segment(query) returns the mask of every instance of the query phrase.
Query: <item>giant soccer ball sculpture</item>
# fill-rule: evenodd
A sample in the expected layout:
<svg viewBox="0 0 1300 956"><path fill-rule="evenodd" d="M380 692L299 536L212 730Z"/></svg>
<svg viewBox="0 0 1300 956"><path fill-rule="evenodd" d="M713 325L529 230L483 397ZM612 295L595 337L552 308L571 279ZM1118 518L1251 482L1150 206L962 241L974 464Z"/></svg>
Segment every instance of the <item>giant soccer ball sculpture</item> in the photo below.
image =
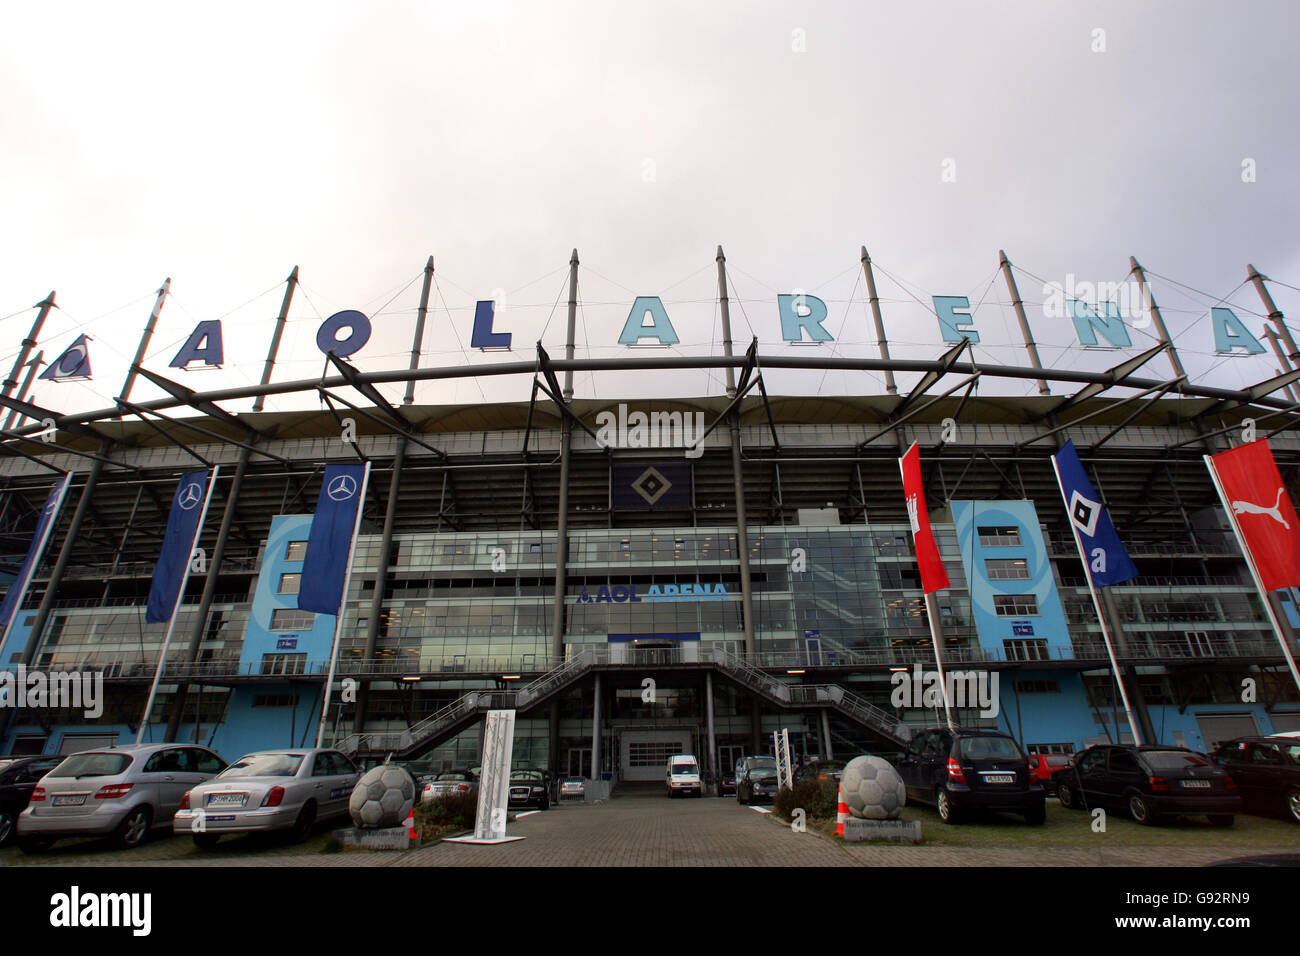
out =
<svg viewBox="0 0 1300 956"><path fill-rule="evenodd" d="M842 771L840 785L843 799L853 817L872 820L890 820L899 818L906 799L906 789L900 775L885 759L874 756L860 756L851 760Z"/></svg>
<svg viewBox="0 0 1300 956"><path fill-rule="evenodd" d="M349 802L349 811L354 824L361 829L383 828L399 826L407 819L414 805L415 785L409 773L399 766L383 765L367 771L352 792Z"/></svg>

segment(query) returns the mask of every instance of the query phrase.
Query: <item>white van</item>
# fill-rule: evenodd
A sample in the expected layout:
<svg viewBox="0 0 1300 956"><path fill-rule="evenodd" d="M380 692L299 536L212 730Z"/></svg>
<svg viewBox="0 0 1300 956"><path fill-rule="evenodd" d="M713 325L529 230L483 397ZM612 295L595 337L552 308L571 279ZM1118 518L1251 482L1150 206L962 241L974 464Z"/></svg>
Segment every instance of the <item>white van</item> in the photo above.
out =
<svg viewBox="0 0 1300 956"><path fill-rule="evenodd" d="M680 754L669 757L666 770L666 781L669 797L675 797L681 794L692 794L697 797L703 797L703 786L698 762L695 756Z"/></svg>

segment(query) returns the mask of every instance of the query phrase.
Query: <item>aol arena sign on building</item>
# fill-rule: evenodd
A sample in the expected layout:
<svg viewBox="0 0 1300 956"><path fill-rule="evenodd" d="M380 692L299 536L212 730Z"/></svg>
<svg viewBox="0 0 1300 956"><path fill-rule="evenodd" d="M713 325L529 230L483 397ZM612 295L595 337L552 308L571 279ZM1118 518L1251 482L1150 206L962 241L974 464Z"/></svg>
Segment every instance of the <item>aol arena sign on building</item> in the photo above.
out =
<svg viewBox="0 0 1300 956"><path fill-rule="evenodd" d="M1081 347L1122 349L1133 347L1128 325L1141 328L1150 322L1142 307L1151 305L1136 282L1097 284L1077 281L1070 275L1065 283L1048 282L1044 286L1044 315L1049 319L1070 319ZM776 295L776 304L782 339L788 343L830 343L835 339L823 326L830 313L824 299L802 292ZM639 296L633 301L617 341L626 347L679 345L680 339L660 296ZM316 344L320 352L346 358L360 351L372 337L371 319L358 310L344 310L327 317L317 330ZM224 360L223 327L219 319L200 321L168 365L172 368L187 369L199 362L204 367L220 367ZM969 340L973 345L981 342L968 297L938 295L930 297L943 343L953 345ZM1253 355L1265 353L1265 348L1230 307L1218 306L1209 309L1215 352L1226 355ZM496 306L495 300L477 300L470 346L481 350L510 350L512 332L495 330ZM39 377L49 380L90 379L89 337L82 334ZM630 416L626 427L637 428ZM685 440L678 447L693 447Z"/></svg>

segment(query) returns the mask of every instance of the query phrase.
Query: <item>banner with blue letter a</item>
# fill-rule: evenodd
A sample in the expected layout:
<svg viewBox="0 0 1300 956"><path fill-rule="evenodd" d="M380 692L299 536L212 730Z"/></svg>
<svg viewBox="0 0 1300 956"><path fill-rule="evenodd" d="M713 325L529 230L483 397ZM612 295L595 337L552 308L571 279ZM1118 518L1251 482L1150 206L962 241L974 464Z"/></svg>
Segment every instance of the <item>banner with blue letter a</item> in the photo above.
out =
<svg viewBox="0 0 1300 956"><path fill-rule="evenodd" d="M298 597L298 606L300 610L337 615L342 604L346 576L353 546L358 513L364 492L365 465L331 465L326 468L316 510L311 524Z"/></svg>
<svg viewBox="0 0 1300 956"><path fill-rule="evenodd" d="M204 515L210 474L206 469L183 474L178 484L169 515L160 556L156 565L147 604L146 621L150 623L161 623L169 621L175 608L181 587L191 562Z"/></svg>
<svg viewBox="0 0 1300 956"><path fill-rule="evenodd" d="M1138 576L1138 571L1119 538L1108 513L1090 482L1071 441L1067 440L1062 449L1053 456L1062 493L1070 520L1078 534L1085 566L1094 586L1099 587L1118 584Z"/></svg>

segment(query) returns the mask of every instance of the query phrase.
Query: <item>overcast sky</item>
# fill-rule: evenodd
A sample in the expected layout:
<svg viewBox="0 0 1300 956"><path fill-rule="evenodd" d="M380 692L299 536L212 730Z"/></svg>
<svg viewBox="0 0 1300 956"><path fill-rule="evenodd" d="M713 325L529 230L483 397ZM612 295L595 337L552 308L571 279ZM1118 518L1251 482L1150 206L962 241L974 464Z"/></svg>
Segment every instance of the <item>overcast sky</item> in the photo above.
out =
<svg viewBox="0 0 1300 956"><path fill-rule="evenodd" d="M996 3L413 3L9 4L0 36L0 212L0 363L6 373L41 299L58 291L40 346L50 362L83 330L91 335L92 382L38 384L34 400L61 412L110 406L162 280L173 279L147 364L201 390L257 381L289 270L302 271L275 380L319 376L316 327L337 309L364 310L377 332L353 362L366 369L406 365L425 258L435 256L438 279L422 365L531 359L539 335L553 355L563 351L566 264L574 246L581 256L578 355L627 355L616 342L635 295L662 295L686 355L720 353L714 251L722 243L737 295L731 322L740 347L757 334L763 354L877 355L858 259L864 243L875 261L886 329L895 357L936 357L944 348L929 296L969 295L984 361L1028 365L997 265L1000 247L1012 260L1046 364L1106 369L1153 341L1139 328L1127 353L1080 350L1070 321L1043 316L1043 282L1122 282L1133 254L1152 274L1152 287L1193 380L1243 387L1273 375L1274 359L1215 356L1208 309L1223 298L1258 336L1262 306L1245 276L1248 261L1277 281L1270 288L1293 323L1300 313L1300 271L1296 35L1300 17L1293 2ZM670 375L579 376L578 397L718 394L721 376L694 370ZM791 347L781 341L776 294L800 289L826 300L834 345ZM879 375L772 372L768 390L784 394L871 394L883 390ZM166 370L198 320L224 320L226 367L216 372ZM420 403L528 398L528 378L421 385ZM514 354L467 352L475 299L499 298L498 330L514 333ZM981 385L982 393L1032 394L1032 382ZM1148 374L1166 378L1169 362L1158 358ZM159 394L142 383L133 398Z"/></svg>

